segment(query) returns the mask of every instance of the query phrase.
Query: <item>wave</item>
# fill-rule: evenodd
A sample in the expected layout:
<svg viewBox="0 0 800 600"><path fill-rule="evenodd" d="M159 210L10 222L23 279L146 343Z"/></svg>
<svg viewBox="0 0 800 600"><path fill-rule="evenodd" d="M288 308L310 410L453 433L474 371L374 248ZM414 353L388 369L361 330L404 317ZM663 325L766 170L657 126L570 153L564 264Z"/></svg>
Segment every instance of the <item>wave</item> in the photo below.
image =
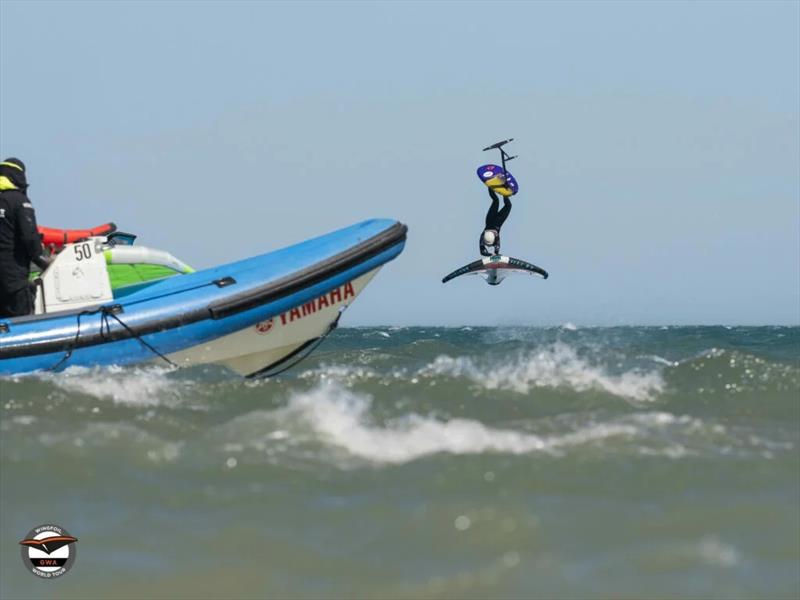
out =
<svg viewBox="0 0 800 600"><path fill-rule="evenodd" d="M665 348L663 353L642 352L640 348L625 349L612 346L558 342L510 350L494 345L485 353L458 352L459 348L433 347L409 357L401 352L377 353L372 350L338 356L337 362L321 362L315 367L301 372L300 377L308 381L337 380L349 386L371 381L383 385L427 383L431 385L464 382L470 386L464 394L474 394L476 389L507 391L527 396L538 389L565 390L578 393L599 392L637 404L655 401L673 402L681 398L685 401L716 395L737 396L746 401L759 394L762 401L790 408L796 404L791 400L800 391L800 365L797 360L776 360L735 349L706 348L681 357Z"/></svg>
<svg viewBox="0 0 800 600"><path fill-rule="evenodd" d="M726 455L730 457L762 456L769 459L777 452L790 451L795 447L790 441L778 442L760 438L747 431L730 428L687 415L677 415L658 411L642 412L609 417L586 415L534 421L525 430L488 426L477 420L465 418L445 418L412 413L379 421L372 416L372 396L353 392L329 381L303 393L294 393L285 408L267 415L275 431L281 432L281 444L285 446L286 432L303 425L312 433L299 437L345 451L349 456L374 464L402 464L436 454L446 453L455 455L500 454L519 455L537 453L557 457L590 447L594 455L607 447L611 453L645 456L659 456L676 459L692 456ZM337 461L334 454L323 450L318 457L336 462L338 467L347 466L347 461ZM260 432L260 444L272 434ZM531 433L530 428L549 433ZM236 436L242 432L235 427Z"/></svg>
<svg viewBox="0 0 800 600"><path fill-rule="evenodd" d="M664 380L658 371L646 372L632 369L619 375L612 375L603 367L591 364L579 356L574 348L562 343L558 343L549 347L523 354L509 360L486 362L467 357L439 356L421 375L446 375L457 377L465 377L490 390L500 389L526 394L536 387L559 388L566 387L578 392L594 390L608 393L628 400L641 401L651 400L664 389Z"/></svg>
<svg viewBox="0 0 800 600"><path fill-rule="evenodd" d="M49 375L55 385L69 392L74 392L101 399L108 399L117 404L137 407L161 405L173 405L180 402L181 393L186 387L191 386L191 382L167 378L170 369L159 367L145 367L129 369L113 366L105 369L97 368L92 369L73 367L61 374Z"/></svg>
<svg viewBox="0 0 800 600"><path fill-rule="evenodd" d="M117 405L137 408L162 406L173 407L187 405L187 399L191 398L197 386L197 382L191 379L173 377L174 369L157 366L125 367L111 365L107 367L71 367L60 373L41 372L15 377L10 382L22 388L32 384L43 383L58 391L65 392L73 401L82 396L105 401L110 401Z"/></svg>
<svg viewBox="0 0 800 600"><path fill-rule="evenodd" d="M440 354L421 367L413 368L388 367L382 370L376 364L368 368L351 364L324 364L314 369L305 371L299 376L305 379L336 380L351 384L360 380L379 379L382 383L403 380L415 383L421 379L432 380L439 378L464 379L486 390L502 390L526 394L537 388L568 389L578 392L599 391L631 401L647 402L654 399L666 389L661 370L632 368L619 374L610 373L609 369L581 357L575 348L560 342L545 347L511 354L495 354L484 357Z"/></svg>
<svg viewBox="0 0 800 600"><path fill-rule="evenodd" d="M169 463L180 460L232 469L240 465L266 463L291 468L300 465L328 465L341 470L366 466L401 465L436 455L537 455L546 460L573 458L601 460L605 457L658 457L677 461L694 457L758 458L771 459L795 451L797 440L793 430L783 431L727 422L716 417L685 414L639 408L622 413L611 408L535 416L535 412L513 420L487 422L482 410L430 403L419 398L398 403L383 395L357 392L334 377L309 385L287 387L264 383L246 388L253 395L239 396L236 407L228 406L206 413L210 419L195 438L194 410L172 413L173 406L187 407L196 393L192 385L172 379L164 369L73 373L56 381L56 386L140 410L133 422L129 411L109 411L78 400L73 409L57 418L33 404L9 407L2 424L3 436L12 436L24 451L17 460L36 455L35 447L54 447L78 457L103 447L116 448L134 460L146 460L150 463ZM222 388L216 387L205 399L220 403ZM254 400L263 406L253 410Z"/></svg>
<svg viewBox="0 0 800 600"><path fill-rule="evenodd" d="M403 463L428 455L444 452L455 454L478 454L488 452L519 454L545 449L545 441L538 436L509 430L494 429L474 420L456 418L445 422L413 413L391 420L382 426L372 423L369 417L371 398L355 394L333 384L319 386L307 393L295 394L291 399L286 411L300 417L327 443L345 449L351 455L376 463Z"/></svg>

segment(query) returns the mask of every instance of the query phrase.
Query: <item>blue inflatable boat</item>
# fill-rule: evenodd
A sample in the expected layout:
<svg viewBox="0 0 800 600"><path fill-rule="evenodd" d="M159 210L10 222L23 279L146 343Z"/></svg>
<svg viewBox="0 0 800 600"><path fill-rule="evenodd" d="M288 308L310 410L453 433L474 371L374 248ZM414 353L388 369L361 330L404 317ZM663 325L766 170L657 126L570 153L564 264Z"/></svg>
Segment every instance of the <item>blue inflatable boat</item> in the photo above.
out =
<svg viewBox="0 0 800 600"><path fill-rule="evenodd" d="M369 220L283 249L213 268L195 272L167 253L129 246L125 236L94 237L64 247L50 267L36 279L36 315L0 320L0 375L18 374L40 370L61 370L73 366L122 365L156 361L179 366L221 364L245 376L269 376L286 368L308 353L337 325L340 316L384 264L398 256L404 248L407 227L393 220ZM171 269L173 274L122 288L114 288L109 268L126 261L141 270L142 257L149 257L162 269Z"/></svg>

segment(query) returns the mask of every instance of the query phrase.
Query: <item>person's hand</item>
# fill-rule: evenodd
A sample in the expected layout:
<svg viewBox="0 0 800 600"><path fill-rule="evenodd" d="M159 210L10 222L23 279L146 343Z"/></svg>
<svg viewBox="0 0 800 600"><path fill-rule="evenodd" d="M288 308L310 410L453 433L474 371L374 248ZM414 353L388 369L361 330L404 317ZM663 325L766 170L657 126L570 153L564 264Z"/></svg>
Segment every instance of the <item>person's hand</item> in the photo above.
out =
<svg viewBox="0 0 800 600"><path fill-rule="evenodd" d="M43 271L52 263L54 259L50 257L43 255L38 256L33 262Z"/></svg>

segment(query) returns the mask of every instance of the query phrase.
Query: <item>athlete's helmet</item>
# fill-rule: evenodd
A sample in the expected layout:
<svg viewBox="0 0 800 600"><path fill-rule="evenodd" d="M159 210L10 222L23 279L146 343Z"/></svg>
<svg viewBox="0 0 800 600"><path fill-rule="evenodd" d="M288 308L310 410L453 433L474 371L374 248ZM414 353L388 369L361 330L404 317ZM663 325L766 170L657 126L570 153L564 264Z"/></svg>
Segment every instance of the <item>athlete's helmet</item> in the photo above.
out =
<svg viewBox="0 0 800 600"><path fill-rule="evenodd" d="M496 232L493 230L485 230L483 234L483 239L484 245L490 246L495 244L496 238Z"/></svg>

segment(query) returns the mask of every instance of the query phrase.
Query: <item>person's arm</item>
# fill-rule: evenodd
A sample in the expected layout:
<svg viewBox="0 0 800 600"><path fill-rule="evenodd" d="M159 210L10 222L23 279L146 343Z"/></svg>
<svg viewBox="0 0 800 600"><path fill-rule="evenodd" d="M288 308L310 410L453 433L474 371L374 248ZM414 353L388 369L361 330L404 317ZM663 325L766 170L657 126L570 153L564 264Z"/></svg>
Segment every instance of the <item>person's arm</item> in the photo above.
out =
<svg viewBox="0 0 800 600"><path fill-rule="evenodd" d="M484 242L484 232L482 232L479 238L479 253L483 256L489 256L491 255L486 249Z"/></svg>
<svg viewBox="0 0 800 600"><path fill-rule="evenodd" d="M35 212L30 201L26 198L24 202L19 206L16 212L16 225L20 241L23 245L28 255L30 260L43 269L49 265L49 259L45 257L40 235L37 226Z"/></svg>

